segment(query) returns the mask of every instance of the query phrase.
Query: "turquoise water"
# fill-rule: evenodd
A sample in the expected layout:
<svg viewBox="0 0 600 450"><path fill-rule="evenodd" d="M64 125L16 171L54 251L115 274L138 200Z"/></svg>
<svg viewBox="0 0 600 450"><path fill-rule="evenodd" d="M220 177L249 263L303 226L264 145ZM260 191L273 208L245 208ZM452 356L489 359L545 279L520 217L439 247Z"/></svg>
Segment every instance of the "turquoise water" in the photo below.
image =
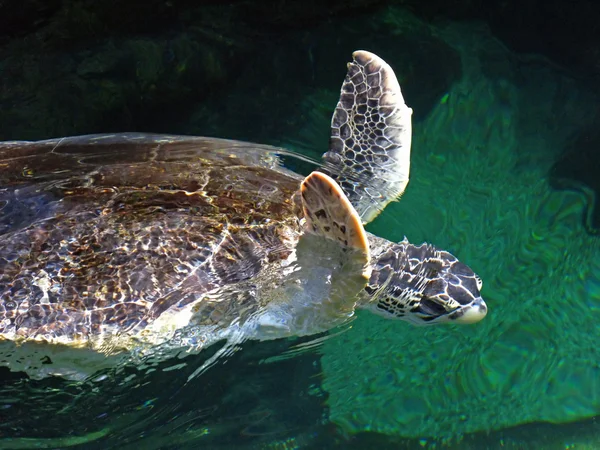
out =
<svg viewBox="0 0 600 450"><path fill-rule="evenodd" d="M0 448L247 448L548 448L598 448L596 417L600 410L597 315L600 310L600 240L586 231L585 220L595 199L589 189L553 190L547 174L577 133L596 123L597 95L566 70L537 55L513 55L481 23L424 23L400 8L384 8L375 14L317 27L308 34L293 30L248 52L250 62L234 66L241 75L233 82L217 83L224 71L235 70L220 59L220 47L190 31L173 36L138 37L97 45L92 52L38 56L22 40L0 64L14 88L2 92L3 105L15 105L0 111L4 139L41 138L101 131L138 130L227 137L276 144L316 159L326 149L331 115L352 49L365 48L380 54L395 68L409 105L415 110L411 183L401 201L390 206L367 230L392 240L428 241L453 252L482 276L489 315L482 323L468 327L417 328L360 313L355 321L317 346L303 346L303 340L247 344L199 376L191 376L217 349L143 369L128 368L97 374L87 381L30 380L18 374L3 372L0 399ZM143 111L130 94L164 96L163 110ZM136 88L129 92L113 56L136 61L134 73L127 72ZM188 95L194 104L194 83L216 87L196 104L175 105ZM192 65L205 65L201 81L186 76ZM309 167L291 157L286 164L304 174Z"/></svg>

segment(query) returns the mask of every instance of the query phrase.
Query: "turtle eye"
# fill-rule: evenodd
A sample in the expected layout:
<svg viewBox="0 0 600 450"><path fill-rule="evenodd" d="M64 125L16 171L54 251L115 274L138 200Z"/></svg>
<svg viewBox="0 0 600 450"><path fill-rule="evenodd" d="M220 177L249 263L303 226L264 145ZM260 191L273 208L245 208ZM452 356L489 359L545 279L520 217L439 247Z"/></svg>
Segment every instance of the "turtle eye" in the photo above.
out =
<svg viewBox="0 0 600 450"><path fill-rule="evenodd" d="M476 274L475 273L475 278L478 290L481 291L483 284L483 282L481 278Z"/></svg>
<svg viewBox="0 0 600 450"><path fill-rule="evenodd" d="M447 313L446 308L441 304L437 302L431 297L423 296L419 302L418 311L424 314L435 316L437 316Z"/></svg>

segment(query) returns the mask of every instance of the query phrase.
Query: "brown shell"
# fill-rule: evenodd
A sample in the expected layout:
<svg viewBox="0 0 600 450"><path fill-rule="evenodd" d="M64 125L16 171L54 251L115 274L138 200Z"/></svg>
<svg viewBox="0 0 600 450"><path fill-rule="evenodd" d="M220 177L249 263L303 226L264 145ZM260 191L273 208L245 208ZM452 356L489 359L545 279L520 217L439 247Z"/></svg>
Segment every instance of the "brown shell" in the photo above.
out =
<svg viewBox="0 0 600 450"><path fill-rule="evenodd" d="M100 334L141 330L168 308L183 306L199 298L210 289L253 277L266 263L287 257L300 230L301 209L295 195L303 178L281 167L276 148L225 140L154 135L120 134L77 137L30 143L20 142L0 144L0 339L38 338L68 342L82 342Z"/></svg>

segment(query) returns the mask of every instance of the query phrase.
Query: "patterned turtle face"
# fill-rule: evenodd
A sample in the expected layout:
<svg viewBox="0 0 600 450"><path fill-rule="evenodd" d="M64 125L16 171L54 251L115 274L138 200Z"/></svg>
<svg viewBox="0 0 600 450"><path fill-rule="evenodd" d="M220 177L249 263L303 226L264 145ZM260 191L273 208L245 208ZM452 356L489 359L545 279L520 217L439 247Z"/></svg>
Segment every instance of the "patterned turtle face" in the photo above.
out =
<svg viewBox="0 0 600 450"><path fill-rule="evenodd" d="M427 244L416 246L404 241L398 244L392 244L374 259L373 271L367 289L373 299L367 307L374 312L385 317L405 320L418 324L435 324L444 322L471 323L481 320L487 314L487 307L480 294L482 280L468 267L451 254Z"/></svg>

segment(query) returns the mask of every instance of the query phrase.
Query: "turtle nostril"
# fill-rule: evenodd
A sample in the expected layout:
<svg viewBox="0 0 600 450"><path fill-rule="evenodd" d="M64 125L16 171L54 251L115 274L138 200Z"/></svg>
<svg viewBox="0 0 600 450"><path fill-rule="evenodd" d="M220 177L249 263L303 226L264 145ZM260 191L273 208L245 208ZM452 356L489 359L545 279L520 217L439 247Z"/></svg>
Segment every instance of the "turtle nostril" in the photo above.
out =
<svg viewBox="0 0 600 450"><path fill-rule="evenodd" d="M487 306L482 298L477 298L471 305L466 307L462 309L462 313L455 318L456 323L474 323L479 321L484 318L487 314Z"/></svg>
<svg viewBox="0 0 600 450"><path fill-rule="evenodd" d="M486 303L482 300L478 303L480 313L483 315L486 315L487 313L487 307Z"/></svg>

